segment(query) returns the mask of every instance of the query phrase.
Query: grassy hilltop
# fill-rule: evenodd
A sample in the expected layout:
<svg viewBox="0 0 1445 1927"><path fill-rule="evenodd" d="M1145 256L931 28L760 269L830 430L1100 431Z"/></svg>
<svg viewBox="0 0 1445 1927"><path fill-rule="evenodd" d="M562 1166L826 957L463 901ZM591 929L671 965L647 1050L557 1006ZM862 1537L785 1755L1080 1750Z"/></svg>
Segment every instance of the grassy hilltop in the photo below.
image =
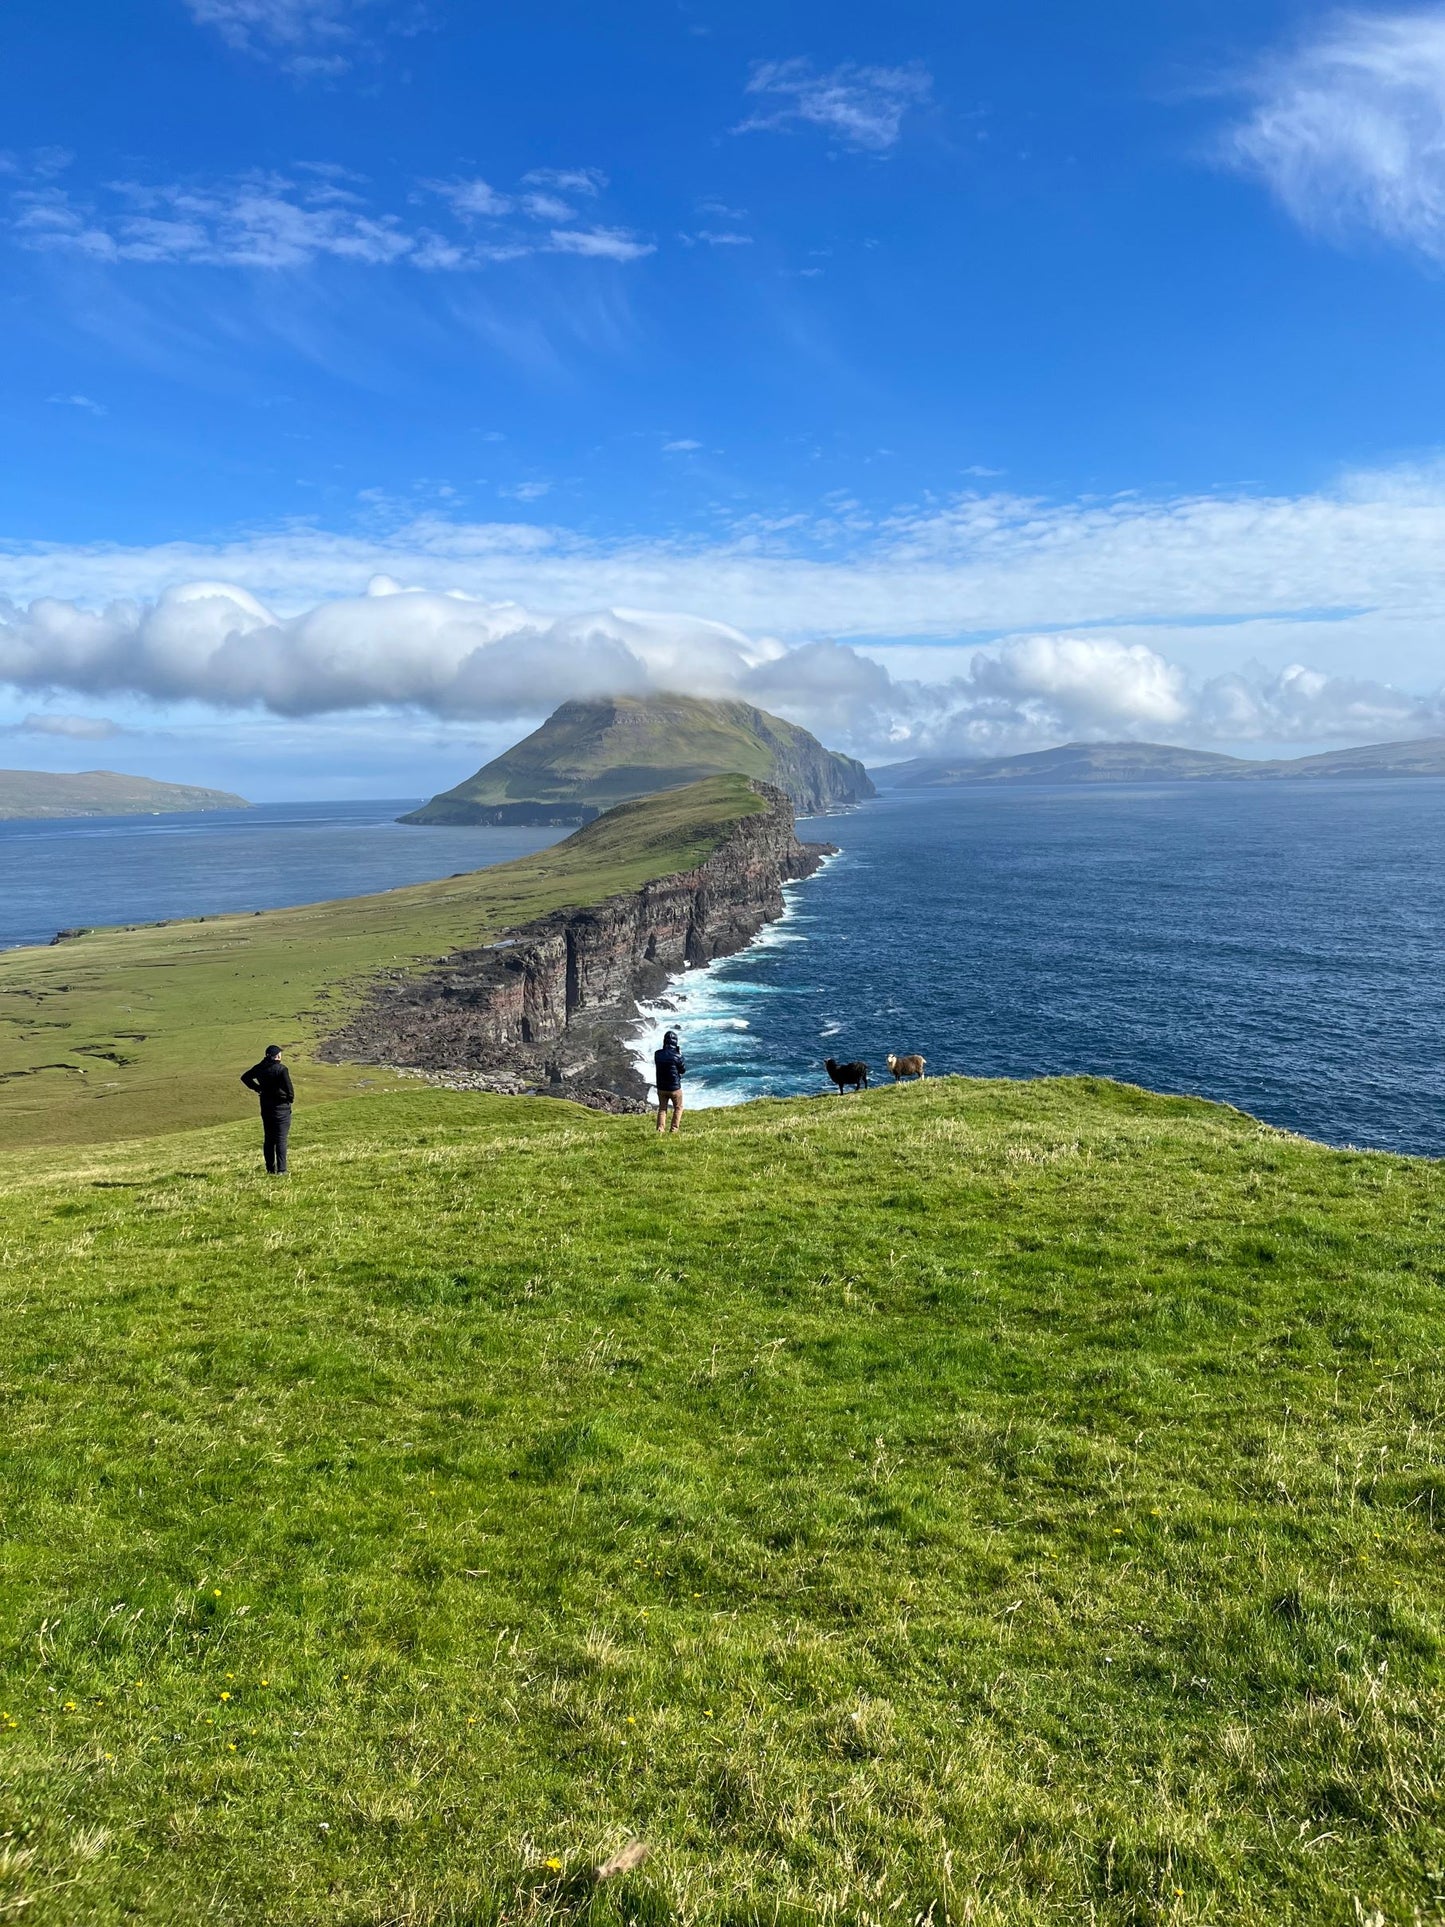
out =
<svg viewBox="0 0 1445 1927"><path fill-rule="evenodd" d="M292 1180L259 1178L250 1124L85 1152L29 1152L0 1162L0 1915L49 1927L541 1922L1186 1922L1333 1927L1436 1921L1442 1855L1442 1176L1433 1164L1311 1147L1227 1110L1086 1081L1017 1085L943 1080L850 1098L761 1104L692 1119L680 1139L561 1105L414 1090L299 1113ZM588 1869L632 1837L654 1846L648 1866L593 1893Z"/></svg>
<svg viewBox="0 0 1445 1927"><path fill-rule="evenodd" d="M669 695L566 701L541 727L455 787L436 796L401 820L418 824L581 821L626 799L655 794L723 772L738 772L780 787L804 814L876 794L862 763L824 748L808 731L746 703Z"/></svg>
<svg viewBox="0 0 1445 1927"><path fill-rule="evenodd" d="M766 807L744 777L723 776L641 804L623 806L557 846L507 865L369 896L263 913L194 918L129 930L99 930L55 946L0 953L0 1150L7 1144L93 1142L227 1120L255 1110L237 1078L269 1040L292 1046L291 1061L303 1071L307 1106L376 1086L377 1071L315 1063L308 1046L338 1028L352 1003L376 972L433 957L565 906L588 904L706 860L737 821Z"/></svg>

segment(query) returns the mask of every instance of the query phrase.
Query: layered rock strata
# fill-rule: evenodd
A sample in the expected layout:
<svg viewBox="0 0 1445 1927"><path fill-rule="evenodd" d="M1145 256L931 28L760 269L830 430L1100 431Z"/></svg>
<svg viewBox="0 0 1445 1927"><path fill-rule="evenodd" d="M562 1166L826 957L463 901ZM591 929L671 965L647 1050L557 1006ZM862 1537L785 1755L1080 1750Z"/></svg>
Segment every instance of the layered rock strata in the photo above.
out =
<svg viewBox="0 0 1445 1927"><path fill-rule="evenodd" d="M781 791L756 782L767 810L739 821L705 863L586 908L566 910L507 932L486 945L461 951L377 983L347 1027L322 1045L323 1058L377 1064L431 1073L436 1081L509 1091L536 1090L592 1102L610 1095L640 1104L645 1088L623 1043L641 998L657 997L673 974L740 950L784 911L783 884L812 874L832 849L797 841L792 805Z"/></svg>

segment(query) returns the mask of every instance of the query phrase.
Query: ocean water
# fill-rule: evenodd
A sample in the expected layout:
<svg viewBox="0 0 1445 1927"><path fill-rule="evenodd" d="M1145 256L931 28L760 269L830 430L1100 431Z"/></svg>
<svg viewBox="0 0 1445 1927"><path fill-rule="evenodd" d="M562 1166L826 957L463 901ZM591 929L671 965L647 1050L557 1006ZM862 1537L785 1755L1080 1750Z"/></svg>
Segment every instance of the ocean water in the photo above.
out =
<svg viewBox="0 0 1445 1927"><path fill-rule="evenodd" d="M887 1052L923 1052L931 1071L1010 1077L1086 1072L1231 1102L1273 1123L1327 1141L1445 1156L1445 781L1024 788L918 794L896 791L847 814L799 826L803 835L843 846L819 875L788 890L788 915L746 953L682 977L637 1035L638 1062L647 1064L665 1023L681 1028L693 1105L830 1090L821 1061L862 1058L885 1083Z"/></svg>
<svg viewBox="0 0 1445 1927"><path fill-rule="evenodd" d="M568 832L554 828L438 828L400 825L394 819L421 799L270 806L192 815L41 822L0 821L0 948L48 942L60 928L146 922L192 915L274 908L392 888L502 862L547 846Z"/></svg>
<svg viewBox="0 0 1445 1927"><path fill-rule="evenodd" d="M889 793L854 811L800 826L804 835L843 846L818 876L788 890L789 913L744 954L680 979L637 1038L642 1062L670 1021L682 1028L693 1105L828 1090L822 1058L864 1058L882 1082L888 1050L924 1052L931 1071L1013 1076L1085 1071L1229 1101L1280 1125L1329 1141L1445 1155L1445 781L1132 787ZM559 829L434 829L397 825L405 799L363 803L280 805L194 817L0 824L0 946L47 941L58 928L264 908L383 889L508 860L557 841Z"/></svg>

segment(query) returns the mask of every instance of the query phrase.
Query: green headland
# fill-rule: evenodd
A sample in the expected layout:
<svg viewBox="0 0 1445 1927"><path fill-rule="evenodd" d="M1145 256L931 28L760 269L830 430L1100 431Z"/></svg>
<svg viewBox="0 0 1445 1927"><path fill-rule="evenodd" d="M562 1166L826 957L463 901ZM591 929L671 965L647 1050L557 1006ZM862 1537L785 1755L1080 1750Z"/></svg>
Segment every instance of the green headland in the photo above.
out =
<svg viewBox="0 0 1445 1927"><path fill-rule="evenodd" d="M816 811L870 797L875 790L860 762L824 748L808 731L743 702L667 695L644 698L620 697L563 703L539 729L471 776L401 820L433 824L581 822L622 800L661 792L719 773L738 772L780 787L800 811Z"/></svg>
<svg viewBox="0 0 1445 1927"><path fill-rule="evenodd" d="M591 904L704 861L739 820L766 807L745 777L723 776L614 811L550 849L506 865L374 895L263 913L200 917L131 929L91 931L46 948L0 952L0 1145L90 1143L180 1129L247 1115L252 1102L236 1079L267 1042L280 1042L305 1080L308 1106L376 1086L378 1072L316 1061L316 1043L339 1028L380 972L407 967L476 944L563 907Z"/></svg>
<svg viewBox="0 0 1445 1927"><path fill-rule="evenodd" d="M757 796L727 780L628 809L524 864L358 903L104 935L0 959L6 1036L26 1017L137 1051L104 1098L42 1072L0 1085L0 1918L59 1926L485 1927L533 1923L914 1923L1395 1927L1437 1920L1444 1844L1442 1169L1427 1161L1323 1149L1221 1107L1079 1078L1023 1084L956 1079L690 1115L680 1137L559 1103L374 1086L298 1051L292 1176L267 1181L234 1075L266 1037L305 1043L366 971L704 857ZM593 1870L632 1840L652 1857L601 1886Z"/></svg>
<svg viewBox="0 0 1445 1927"><path fill-rule="evenodd" d="M103 771L63 774L21 770L0 770L0 820L141 815L250 808L245 798L228 792Z"/></svg>

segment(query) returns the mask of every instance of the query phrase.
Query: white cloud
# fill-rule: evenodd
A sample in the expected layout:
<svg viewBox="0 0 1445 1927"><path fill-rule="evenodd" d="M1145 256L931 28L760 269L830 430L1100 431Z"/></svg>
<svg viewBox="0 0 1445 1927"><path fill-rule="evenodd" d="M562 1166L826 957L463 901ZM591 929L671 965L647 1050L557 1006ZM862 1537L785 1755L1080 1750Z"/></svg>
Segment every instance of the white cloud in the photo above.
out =
<svg viewBox="0 0 1445 1927"><path fill-rule="evenodd" d="M1377 739L1445 732L1445 691L1419 697L1377 681L1330 676L1295 664L1276 674L1234 671L1199 681L1146 645L1104 635L1021 636L973 653L963 671L934 682L895 676L886 661L830 640L788 645L705 618L617 607L564 616L541 615L520 604L407 588L381 577L366 596L341 597L282 618L238 586L215 581L181 585L151 603L119 602L95 611L53 598L0 607L0 679L22 691L65 690L300 717L389 709L492 722L540 715L565 698L674 689L754 700L874 759L932 753L988 754L1077 738L1263 742ZM57 734L90 735L89 719L48 717L27 724Z"/></svg>
<svg viewBox="0 0 1445 1927"><path fill-rule="evenodd" d="M551 483L540 480L519 482L499 489L498 493L505 497L525 502L538 500L546 496L551 490Z"/></svg>
<svg viewBox="0 0 1445 1927"><path fill-rule="evenodd" d="M573 206L556 195L545 192L535 191L522 195L520 203L522 209L530 218L549 222L568 221L576 219L577 211Z"/></svg>
<svg viewBox="0 0 1445 1927"><path fill-rule="evenodd" d="M531 170L522 177L524 184L553 189L563 194L570 193L595 197L608 186L608 177L599 169L584 167L556 169L543 168Z"/></svg>
<svg viewBox="0 0 1445 1927"><path fill-rule="evenodd" d="M850 147L883 153L898 143L906 114L929 99L932 81L923 66L881 67L845 63L825 72L818 72L807 58L755 62L746 91L763 103L733 131L742 132L788 129L800 124L819 128Z"/></svg>
<svg viewBox="0 0 1445 1927"><path fill-rule="evenodd" d="M688 438L683 438L668 441L663 444L663 452L672 453L686 453L695 452L703 446L699 441Z"/></svg>
<svg viewBox="0 0 1445 1927"><path fill-rule="evenodd" d="M48 399L51 404L72 407L102 416L108 412L104 405L82 394L76 393L67 395L59 394L51 395Z"/></svg>
<svg viewBox="0 0 1445 1927"><path fill-rule="evenodd" d="M196 24L216 29L227 44L240 51L272 58L299 75L333 75L346 70L356 36L355 19L367 0L185 0Z"/></svg>
<svg viewBox="0 0 1445 1927"><path fill-rule="evenodd" d="M370 203L363 178L323 163L298 166L291 175L255 172L207 184L116 182L87 195L45 178L34 178L10 195L10 233L19 245L33 251L72 253L102 263L239 267L274 271L301 268L324 258L373 267L405 264L426 271L465 271L544 252L631 262L655 252L655 246L621 225L563 231L544 225L572 211L547 194L503 194L480 178L419 184L448 210L457 228L449 233ZM476 222L490 224L479 237Z"/></svg>
<svg viewBox="0 0 1445 1927"><path fill-rule="evenodd" d="M604 258L620 262L635 261L655 252L654 244L643 241L628 230L620 228L592 228L576 230L551 230L549 238L549 251L593 258Z"/></svg>
<svg viewBox="0 0 1445 1927"><path fill-rule="evenodd" d="M500 218L512 212L515 205L513 198L499 192L483 179L475 178L450 182L435 182L426 184L450 205L454 213L464 217Z"/></svg>
<svg viewBox="0 0 1445 1927"><path fill-rule="evenodd" d="M485 599L514 599L554 608L622 603L704 608L741 628L802 640L822 633L866 642L917 640L968 644L1006 634L1127 629L1188 656L1190 636L1272 657L1286 633L1289 653L1327 650L1396 674L1412 651L1415 664L1437 661L1445 585L1445 468L1348 475L1334 489L1297 497L1219 496L1050 502L996 491L872 512L847 500L824 503L825 514L741 519L712 539L588 540L563 527L422 518L352 533L290 527L212 544L168 544L148 549L0 544L0 591L21 599L53 593L100 601L118 596L153 597L169 583L204 574L244 581L277 606L298 608L385 571L402 580L442 581Z"/></svg>
<svg viewBox="0 0 1445 1927"><path fill-rule="evenodd" d="M287 715L394 704L445 717L534 715L569 693L670 686L747 694L871 756L1022 747L1088 734L1216 743L1358 741L1445 731L1439 689L1445 585L1445 473L1426 468L1347 477L1333 491L1302 497L1046 503L996 493L871 515L852 497L827 501L823 515L741 523L716 541L596 541L559 526L417 519L381 535L289 528L210 546L0 548L0 678L28 691L270 708ZM355 588L376 572L392 578L366 599ZM443 585L450 593L395 592L398 584Z"/></svg>
<svg viewBox="0 0 1445 1927"><path fill-rule="evenodd" d="M23 733L58 737L81 741L93 741L106 740L121 733L119 726L108 718L58 713L33 713L25 716L17 728Z"/></svg>
<svg viewBox="0 0 1445 1927"><path fill-rule="evenodd" d="M1271 60L1250 79L1254 109L1228 137L1227 152L1235 162L1262 177L1285 208L1302 225L1339 241L1363 230L1445 262L1445 8L1336 14L1290 51Z"/></svg>
<svg viewBox="0 0 1445 1927"><path fill-rule="evenodd" d="M182 585L150 604L118 603L94 612L52 598L0 610L0 678L22 689L81 688L139 695L163 702L197 701L225 708L261 707L288 717L401 704L442 717L503 717L551 707L561 697L704 683L719 689L734 685L754 660L779 644L757 645L724 624L611 609L562 618L539 616L516 604L484 604L461 596L406 589L385 578L367 595L330 601L290 618L279 618L236 585L212 582Z"/></svg>

